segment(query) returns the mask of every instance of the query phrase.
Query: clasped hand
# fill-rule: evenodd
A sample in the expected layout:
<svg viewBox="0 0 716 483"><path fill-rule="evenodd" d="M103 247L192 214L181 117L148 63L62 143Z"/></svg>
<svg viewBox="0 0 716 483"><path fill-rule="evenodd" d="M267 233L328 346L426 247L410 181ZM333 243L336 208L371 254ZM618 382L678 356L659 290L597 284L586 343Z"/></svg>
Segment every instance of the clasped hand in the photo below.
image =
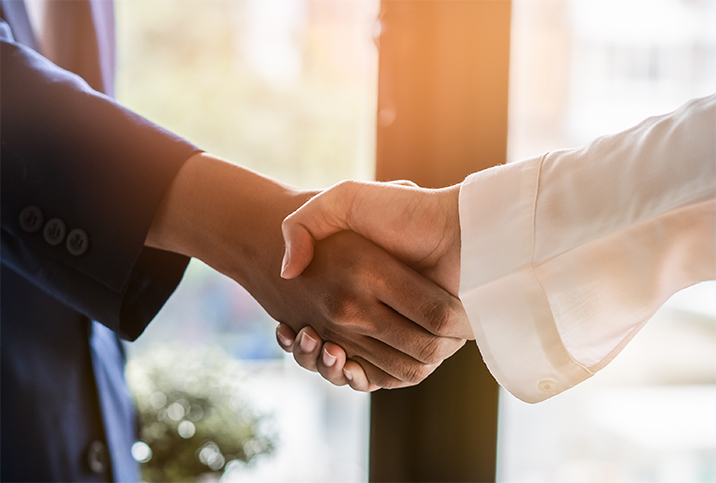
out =
<svg viewBox="0 0 716 483"><path fill-rule="evenodd" d="M425 189L404 182L380 183L344 181L314 197L285 219L282 225L285 249L281 276L286 279L302 278L310 274L312 260L320 256L322 244L348 230L361 235L386 250L409 267L446 290L450 296L445 306L433 293L422 295L409 286L392 285L392 281L376 279L377 294L405 290L401 304L386 303L434 335L442 337L441 344L456 350L468 339L474 338L469 323L460 304L460 317L454 317L459 285L460 233L458 210L459 186L436 190ZM298 334L284 323L277 327L277 339L282 349L293 353L295 359L304 368L319 372L324 378L337 385L349 384L355 390L370 391L383 387L398 387L406 384L393 384L376 373L374 366L336 339L324 334L323 340L311 326L303 327ZM437 367L447 351L437 351L429 347L423 349L417 360L426 364L412 364L417 371L407 383L419 382ZM380 321L377 333L390 333L399 326L390 327L395 321L387 318ZM410 348L408 340L393 346L399 350ZM411 323L402 318L398 324ZM406 311L414 303L413 311ZM376 334L366 333L367 338Z"/></svg>
<svg viewBox="0 0 716 483"><path fill-rule="evenodd" d="M296 189L206 153L197 153L182 166L163 198L146 239L147 246L196 257L243 285L274 319L282 323L278 331L303 367L320 371L335 384L346 383L345 374L357 376L351 386L364 390L380 387L399 387L419 383L445 359L459 349L470 334L466 314L456 294L459 238L452 228L458 225L456 212L449 215L457 192L420 190L416 188L395 186L398 191L383 192L373 185L344 183L321 194ZM323 341L328 341L325 358L317 362ZM288 249L285 255L282 223ZM300 330L299 344L293 342Z"/></svg>

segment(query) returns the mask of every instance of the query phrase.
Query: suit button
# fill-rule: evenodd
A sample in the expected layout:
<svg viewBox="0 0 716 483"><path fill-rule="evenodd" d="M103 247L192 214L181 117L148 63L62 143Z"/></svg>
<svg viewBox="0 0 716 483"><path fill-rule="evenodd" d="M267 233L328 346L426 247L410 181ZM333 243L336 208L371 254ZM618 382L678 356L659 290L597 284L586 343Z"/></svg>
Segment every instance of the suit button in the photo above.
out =
<svg viewBox="0 0 716 483"><path fill-rule="evenodd" d="M44 215L40 208L33 206L28 206L20 213L20 225L23 230L28 233L34 233L41 229L44 219Z"/></svg>
<svg viewBox="0 0 716 483"><path fill-rule="evenodd" d="M75 229L70 231L67 237L66 245L67 249L72 255L79 256L85 253L89 246L89 242L88 237L85 231L81 229Z"/></svg>
<svg viewBox="0 0 716 483"><path fill-rule="evenodd" d="M108 461L108 456L105 444L102 441L96 440L90 443L87 452L87 461L91 471L98 474L103 473L107 467Z"/></svg>
<svg viewBox="0 0 716 483"><path fill-rule="evenodd" d="M44 237L47 243L54 246L59 244L63 242L65 237L66 232L66 228L64 223L61 219L57 218L53 218L46 223L44 230Z"/></svg>

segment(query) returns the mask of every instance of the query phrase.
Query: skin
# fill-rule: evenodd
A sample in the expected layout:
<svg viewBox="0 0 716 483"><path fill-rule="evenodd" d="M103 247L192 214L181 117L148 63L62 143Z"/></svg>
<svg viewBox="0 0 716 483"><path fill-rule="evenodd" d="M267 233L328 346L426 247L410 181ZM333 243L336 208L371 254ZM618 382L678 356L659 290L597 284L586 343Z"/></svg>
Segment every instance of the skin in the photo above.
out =
<svg viewBox="0 0 716 483"><path fill-rule="evenodd" d="M460 230L458 208L460 184L442 189L426 189L404 183L386 183L351 181L344 181L316 196L285 219L281 226L286 244L281 276L290 279L300 274L311 261L315 242L343 230L349 230L359 234L379 245L434 281L456 296L459 288Z"/></svg>
<svg viewBox="0 0 716 483"><path fill-rule="evenodd" d="M282 277L289 279L298 276L313 262L316 242L345 230L350 230L369 239L444 288L456 298L458 293L460 260L459 185L439 190L424 189L404 183L376 183L348 181L338 184L315 197L285 219L282 226L286 247L282 268ZM320 336L306 327L296 334L290 327L280 325L277 329L277 339L282 349L293 353L295 359L303 368L320 372L323 377L337 385L350 384L355 390L368 391L378 389L371 374L344 352L339 342L331 339L324 343L319 337L314 344L302 343L307 338L312 340ZM469 323L465 317L461 324L453 326L442 334L462 339L474 339Z"/></svg>
<svg viewBox="0 0 716 483"><path fill-rule="evenodd" d="M310 325L312 332L303 331L298 344L308 353L315 348L310 341L333 341L342 348L340 357L352 359L377 387L402 387L420 382L465 342L461 338L443 336L466 323L466 316L458 298L392 256L388 252L355 233L336 233L312 247L312 263L291 280L279 277L284 248L281 227L283 219L314 196L314 192L298 190L205 153L191 157L178 173L164 197L145 242L149 246L199 258L213 268L237 281L249 291L270 315L294 335Z"/></svg>

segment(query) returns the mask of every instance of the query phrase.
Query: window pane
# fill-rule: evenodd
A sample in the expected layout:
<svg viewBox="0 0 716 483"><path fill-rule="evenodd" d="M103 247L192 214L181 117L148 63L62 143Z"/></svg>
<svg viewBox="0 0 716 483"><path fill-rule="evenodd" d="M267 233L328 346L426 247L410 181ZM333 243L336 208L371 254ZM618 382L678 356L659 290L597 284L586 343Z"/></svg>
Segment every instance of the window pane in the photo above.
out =
<svg viewBox="0 0 716 483"><path fill-rule="evenodd" d="M118 0L117 9L119 48L118 100L153 121L189 139L207 151L299 187L322 188L346 178L368 179L373 176L377 85L377 52L371 35L378 8L378 0L191 0ZM261 431L274 436L275 449L271 455L259 457L250 468L239 467L225 478L246 481L366 481L367 473L368 397L345 388L337 388L299 367L278 348L274 337L275 323L239 285L193 260L179 288L148 330L130 349L131 360L139 371L151 355L165 349L173 357L188 357L191 350L207 346L241 361L241 396L256 413L268 415Z"/></svg>
<svg viewBox="0 0 716 483"><path fill-rule="evenodd" d="M537 405L526 405L503 391L500 404L498 480L508 482L565 482L716 481L716 347L716 282L696 285L675 295L653 318L616 360L596 376L563 394ZM712 94L716 88L716 2L669 0L513 0L509 156L512 162L558 148L579 146L598 136L623 130L652 115L670 112L691 98Z"/></svg>

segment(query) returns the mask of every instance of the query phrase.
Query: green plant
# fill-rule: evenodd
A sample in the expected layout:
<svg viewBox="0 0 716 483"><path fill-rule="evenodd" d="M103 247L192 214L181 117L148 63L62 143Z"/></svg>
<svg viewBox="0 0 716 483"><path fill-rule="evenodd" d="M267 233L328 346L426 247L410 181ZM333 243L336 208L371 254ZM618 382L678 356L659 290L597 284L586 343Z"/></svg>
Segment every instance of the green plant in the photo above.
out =
<svg viewBox="0 0 716 483"><path fill-rule="evenodd" d="M272 438L261 433L260 425L265 416L255 414L240 395L238 383L243 375L237 362L217 348L207 348L188 351L178 347L161 346L131 359L127 366L127 379L135 401L141 425L139 435L140 441L133 446L133 456L142 463L142 478L149 482L181 482L194 480L208 473L219 474L232 461L247 463L258 455L270 453L273 448Z"/></svg>

